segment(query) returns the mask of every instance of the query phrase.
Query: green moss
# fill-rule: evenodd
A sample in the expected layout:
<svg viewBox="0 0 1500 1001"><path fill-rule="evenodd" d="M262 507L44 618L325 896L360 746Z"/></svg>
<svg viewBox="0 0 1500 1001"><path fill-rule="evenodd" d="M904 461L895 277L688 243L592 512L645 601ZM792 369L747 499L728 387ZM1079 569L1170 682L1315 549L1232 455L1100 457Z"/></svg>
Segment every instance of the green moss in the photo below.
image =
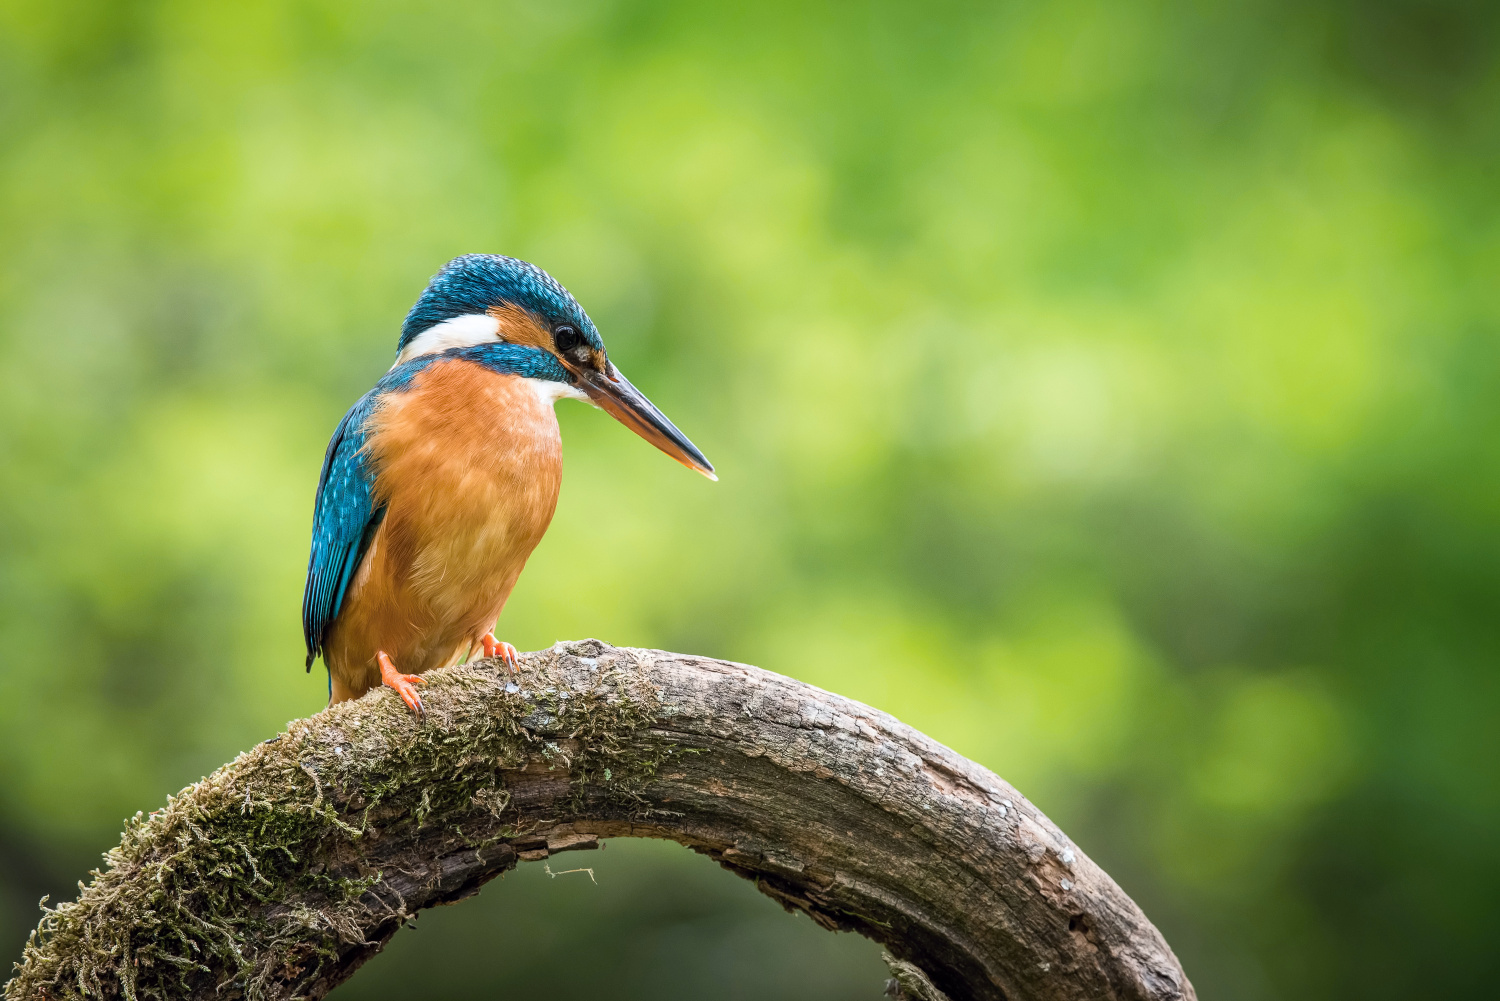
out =
<svg viewBox="0 0 1500 1001"><path fill-rule="evenodd" d="M457 843L483 847L523 831L496 825L511 804L501 773L536 755L570 771L576 808L594 787L628 811L645 811L638 789L670 754L671 748L632 739L656 717L656 693L636 674L602 669L582 690L557 684L545 656L520 693L505 693L502 680L487 670L458 669L434 673L424 692L429 717L418 721L389 691L335 707L290 727L169 800L165 808L133 818L77 900L46 911L5 991L6 998L178 998L204 989L223 998L285 996L272 985L308 982L375 924L367 893L381 878L365 865L368 841L442 825ZM462 823L486 827L482 838L465 837ZM571 760L558 741L578 741Z"/></svg>

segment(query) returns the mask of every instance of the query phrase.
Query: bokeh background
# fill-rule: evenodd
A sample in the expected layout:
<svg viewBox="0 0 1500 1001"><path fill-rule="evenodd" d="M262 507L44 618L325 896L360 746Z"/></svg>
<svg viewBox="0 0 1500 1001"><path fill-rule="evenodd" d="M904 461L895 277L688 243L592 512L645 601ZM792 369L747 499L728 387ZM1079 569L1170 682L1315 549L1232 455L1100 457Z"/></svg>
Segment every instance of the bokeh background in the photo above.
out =
<svg viewBox="0 0 1500 1001"><path fill-rule="evenodd" d="M883 707L1009 778L1107 868L1167 934L1205 999L1480 997L1500 974L1500 120L1499 7L1460 0L1100 0L995 3L261 2L7 0L0 4L0 955L17 957L42 893L69 897L129 816L324 703L325 679L302 672L299 607L314 486L324 445L341 414L391 363L399 320L430 274L451 255L478 250L522 255L553 271L592 312L618 363L720 466L718 485L687 473L596 411L560 404L568 467L559 513L506 611L500 633L526 650L583 635L751 661ZM406 932L338 997L878 997L882 971L868 942L824 933L681 848L618 842L554 879L534 866Z"/></svg>

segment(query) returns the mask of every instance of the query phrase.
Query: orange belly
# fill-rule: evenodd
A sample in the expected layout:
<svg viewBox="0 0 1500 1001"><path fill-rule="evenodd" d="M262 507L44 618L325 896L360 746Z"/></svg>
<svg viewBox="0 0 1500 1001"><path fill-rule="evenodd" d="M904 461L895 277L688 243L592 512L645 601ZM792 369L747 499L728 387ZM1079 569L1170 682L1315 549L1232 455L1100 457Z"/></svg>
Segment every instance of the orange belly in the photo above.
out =
<svg viewBox="0 0 1500 1001"><path fill-rule="evenodd" d="M418 374L409 390L388 395L372 418L368 448L374 465L376 504L386 504L386 514L351 584L324 646L335 702L357 697L381 682L375 654L385 650L402 673L417 674L460 661L494 624L525 563L551 521L560 489L562 466L560 435L553 407L522 377L499 374L471 362L440 361Z"/></svg>

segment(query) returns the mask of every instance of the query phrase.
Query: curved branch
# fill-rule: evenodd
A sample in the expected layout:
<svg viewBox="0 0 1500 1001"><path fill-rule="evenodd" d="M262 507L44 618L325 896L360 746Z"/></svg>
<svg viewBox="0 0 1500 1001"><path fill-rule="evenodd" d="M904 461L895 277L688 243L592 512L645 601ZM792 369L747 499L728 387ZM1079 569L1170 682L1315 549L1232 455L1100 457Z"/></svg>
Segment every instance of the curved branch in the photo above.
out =
<svg viewBox="0 0 1500 1001"><path fill-rule="evenodd" d="M426 720L418 720L389 692L331 707L235 759L146 818L138 814L78 900L46 913L5 991L6 999L69 997L320 998L349 976L421 908L462 899L515 864L625 836L671 838L707 855L825 928L859 931L895 953L896 991L936 990L954 999L1194 999L1193 990L1167 944L1131 900L1044 816L1000 778L882 712L755 667L649 650L618 649L590 639L529 655L518 686L489 662L428 674Z"/></svg>

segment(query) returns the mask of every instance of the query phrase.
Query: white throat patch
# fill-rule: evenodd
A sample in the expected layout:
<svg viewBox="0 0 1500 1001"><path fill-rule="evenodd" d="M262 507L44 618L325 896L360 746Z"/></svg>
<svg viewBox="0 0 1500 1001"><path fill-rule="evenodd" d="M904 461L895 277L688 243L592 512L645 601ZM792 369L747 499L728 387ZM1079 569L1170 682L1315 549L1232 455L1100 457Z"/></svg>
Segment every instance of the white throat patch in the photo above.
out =
<svg viewBox="0 0 1500 1001"><path fill-rule="evenodd" d="M526 381L542 402L546 405L554 405L557 400L563 398L572 398L593 404L588 396L581 390L569 384L540 379L527 379Z"/></svg>
<svg viewBox="0 0 1500 1001"><path fill-rule="evenodd" d="M413 339L399 352L392 369L414 358L455 348L469 347L499 341L500 320L488 314L468 314L451 318L429 327Z"/></svg>

